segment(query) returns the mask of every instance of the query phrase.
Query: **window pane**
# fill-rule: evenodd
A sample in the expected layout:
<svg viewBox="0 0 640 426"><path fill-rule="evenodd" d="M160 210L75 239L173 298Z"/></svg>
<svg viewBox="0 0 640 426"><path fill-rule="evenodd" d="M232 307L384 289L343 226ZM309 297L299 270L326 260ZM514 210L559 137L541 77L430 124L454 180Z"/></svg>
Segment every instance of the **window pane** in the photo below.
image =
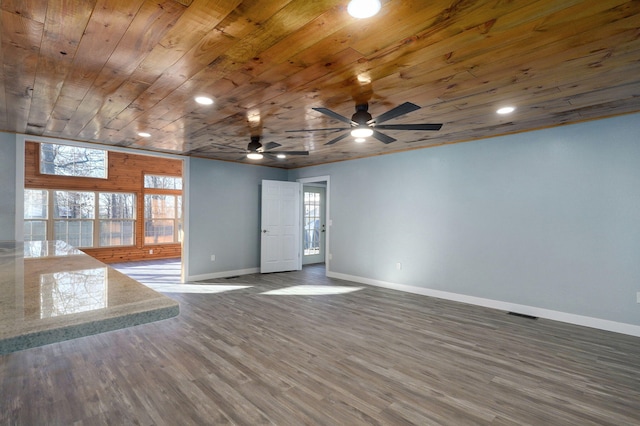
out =
<svg viewBox="0 0 640 426"><path fill-rule="evenodd" d="M47 212L48 190L24 190L24 219L47 219Z"/></svg>
<svg viewBox="0 0 640 426"><path fill-rule="evenodd" d="M153 175L144 175L144 188L165 189L169 189L182 190L182 178L178 177L167 176Z"/></svg>
<svg viewBox="0 0 640 426"><path fill-rule="evenodd" d="M134 245L134 233L135 221L119 220L108 221L102 220L100 223L100 246L111 246Z"/></svg>
<svg viewBox="0 0 640 426"><path fill-rule="evenodd" d="M95 194L92 192L54 191L54 218L85 219L93 219L95 212Z"/></svg>
<svg viewBox="0 0 640 426"><path fill-rule="evenodd" d="M314 255L320 253L320 194L315 192L304 192L304 222L305 226L304 231L304 255Z"/></svg>
<svg viewBox="0 0 640 426"><path fill-rule="evenodd" d="M174 220L157 220L147 219L145 222L145 244L174 243Z"/></svg>
<svg viewBox="0 0 640 426"><path fill-rule="evenodd" d="M93 246L93 220L56 220L54 223L54 239L63 241L75 247L89 247Z"/></svg>
<svg viewBox="0 0 640 426"><path fill-rule="evenodd" d="M119 193L99 193L99 219L135 219L135 194Z"/></svg>
<svg viewBox="0 0 640 426"><path fill-rule="evenodd" d="M160 195L152 194L154 195L147 194L145 197L145 218L150 219L171 219L175 218L176 211L175 207L176 197L172 195Z"/></svg>
<svg viewBox="0 0 640 426"><path fill-rule="evenodd" d="M42 143L40 146L40 171L44 174L83 177L106 178L107 151L103 150L80 147L55 144L48 144Z"/></svg>
<svg viewBox="0 0 640 426"><path fill-rule="evenodd" d="M28 221L24 221L24 241L33 241L46 240L46 221L26 220Z"/></svg>

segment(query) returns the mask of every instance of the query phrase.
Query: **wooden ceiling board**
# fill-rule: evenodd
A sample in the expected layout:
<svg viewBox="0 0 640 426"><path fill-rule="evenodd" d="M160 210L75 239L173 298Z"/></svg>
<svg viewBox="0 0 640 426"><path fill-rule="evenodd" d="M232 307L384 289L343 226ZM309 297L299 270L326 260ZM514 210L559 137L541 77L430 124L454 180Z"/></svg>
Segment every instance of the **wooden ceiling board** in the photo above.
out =
<svg viewBox="0 0 640 426"><path fill-rule="evenodd" d="M0 16L0 33L3 62L3 81L11 83L4 83L5 101L5 110L1 113L5 118L8 127L19 133L25 133L27 129L27 123L31 108L34 84L38 60L39 42L42 37L44 24L38 21L32 20L17 14L9 13L3 10Z"/></svg>
<svg viewBox="0 0 640 426"><path fill-rule="evenodd" d="M73 66L74 57L88 21L95 5L95 1L72 0L65 2L54 2L46 10L44 25L44 31L40 48L36 75L33 90L32 103L39 106L37 108L30 108L27 124L27 133L37 135L42 134L46 128L63 85Z"/></svg>
<svg viewBox="0 0 640 426"><path fill-rule="evenodd" d="M562 0L456 0L384 0L379 15L361 21L346 14L347 0L273 0L86 0L0 0L0 130L179 154L251 163L241 155L252 135L261 135L263 142L279 142L282 150L309 150L311 155L280 160L264 159L254 164L292 168L490 137L640 111L640 2L631 0ZM408 100L423 107L387 123L444 123L438 132L384 130L398 141L386 145L374 139L358 145L350 136L329 147L324 144L342 133L332 131L286 132L297 129L342 127L342 123L311 109L322 106L350 118L357 104L367 102L374 117ZM494 111L508 102L518 108L511 116L497 116ZM210 95L216 102L210 107L193 102L196 95ZM149 140L137 136L140 130L153 133Z"/></svg>

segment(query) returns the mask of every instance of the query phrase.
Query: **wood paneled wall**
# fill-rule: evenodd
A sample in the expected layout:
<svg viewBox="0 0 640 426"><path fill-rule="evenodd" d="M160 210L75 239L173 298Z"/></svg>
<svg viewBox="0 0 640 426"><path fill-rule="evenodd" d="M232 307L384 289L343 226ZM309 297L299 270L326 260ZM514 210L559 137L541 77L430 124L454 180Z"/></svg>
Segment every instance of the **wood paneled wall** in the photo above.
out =
<svg viewBox="0 0 640 426"><path fill-rule="evenodd" d="M108 179L103 179L44 175L39 172L39 144L34 142L25 142L25 189L54 189L127 192L136 194L137 212L135 246L95 248L81 249L86 253L106 263L149 259L172 258L181 257L181 244L162 244L144 245L144 175L148 174L178 176L182 176L182 160L117 152L108 152ZM162 190L154 190L154 193L167 193L180 195L182 191Z"/></svg>

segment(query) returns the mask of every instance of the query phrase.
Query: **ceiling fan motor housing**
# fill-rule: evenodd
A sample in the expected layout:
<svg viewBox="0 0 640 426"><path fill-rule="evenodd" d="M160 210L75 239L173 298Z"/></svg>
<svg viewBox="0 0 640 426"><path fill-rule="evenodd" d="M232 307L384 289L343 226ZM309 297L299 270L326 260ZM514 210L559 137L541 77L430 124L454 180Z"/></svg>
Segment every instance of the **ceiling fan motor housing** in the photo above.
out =
<svg viewBox="0 0 640 426"><path fill-rule="evenodd" d="M353 115L351 119L360 125L366 125L368 121L372 119L371 113L368 113L368 104L361 104L356 106L356 111Z"/></svg>
<svg viewBox="0 0 640 426"><path fill-rule="evenodd" d="M252 136L251 138L251 142L249 143L247 148L248 150L253 152L258 151L261 147L262 149L262 144L259 142L260 138L259 136Z"/></svg>

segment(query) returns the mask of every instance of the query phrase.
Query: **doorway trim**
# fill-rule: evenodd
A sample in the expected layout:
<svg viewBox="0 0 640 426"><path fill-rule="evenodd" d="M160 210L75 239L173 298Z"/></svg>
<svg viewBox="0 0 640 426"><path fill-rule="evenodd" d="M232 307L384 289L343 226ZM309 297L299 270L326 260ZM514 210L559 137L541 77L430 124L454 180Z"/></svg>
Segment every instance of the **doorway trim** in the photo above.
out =
<svg viewBox="0 0 640 426"><path fill-rule="evenodd" d="M326 235L325 236L325 274L329 273L330 269L331 253L330 237L332 225L332 220L330 212L330 186L330 175L321 176L302 178L298 178L296 181L302 184L319 183L326 183L325 204ZM299 268L302 269L302 255L299 258ZM303 209L302 203L300 203L300 209Z"/></svg>

